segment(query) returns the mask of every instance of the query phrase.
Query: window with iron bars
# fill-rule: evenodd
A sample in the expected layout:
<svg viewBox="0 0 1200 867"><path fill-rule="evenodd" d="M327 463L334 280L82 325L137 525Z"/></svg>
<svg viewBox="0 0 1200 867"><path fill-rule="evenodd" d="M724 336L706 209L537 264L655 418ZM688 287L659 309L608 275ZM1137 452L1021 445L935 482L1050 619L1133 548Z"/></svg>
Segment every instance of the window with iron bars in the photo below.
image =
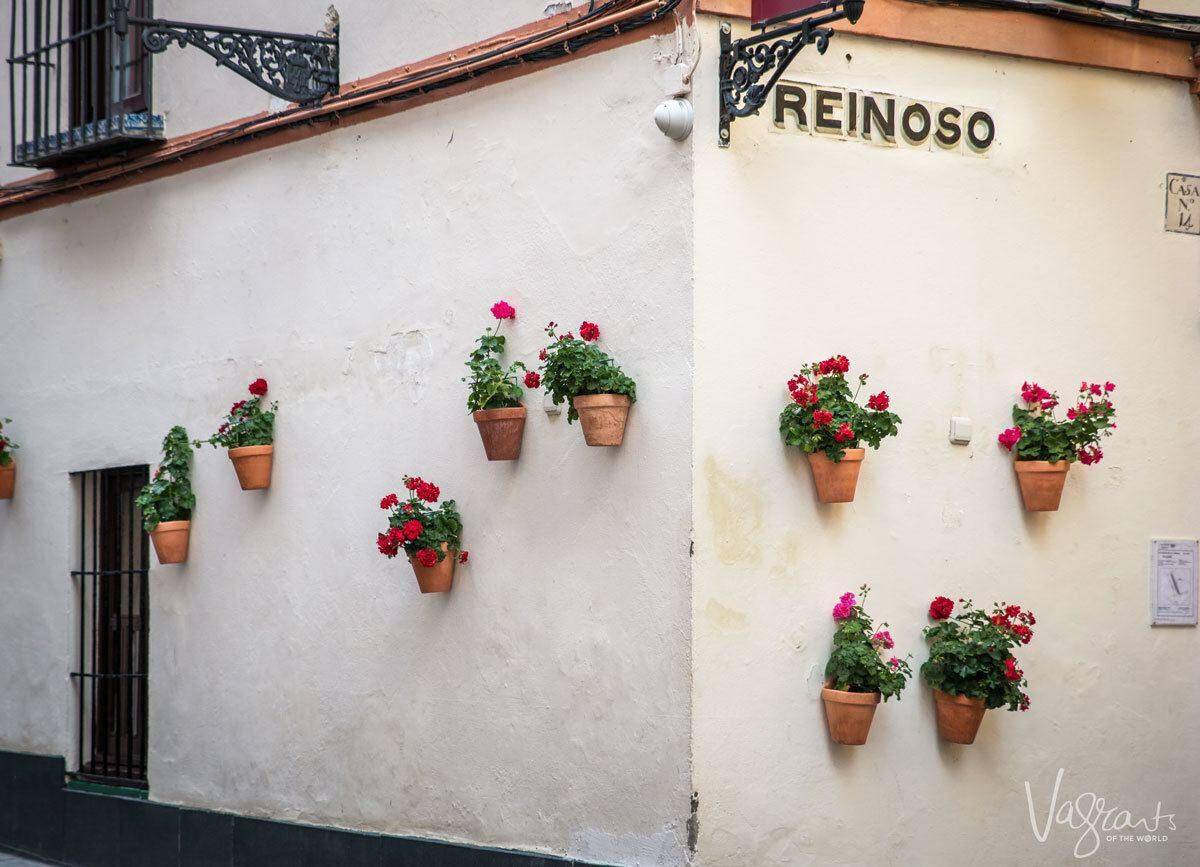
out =
<svg viewBox="0 0 1200 867"><path fill-rule="evenodd" d="M78 688L78 777L92 781L128 787L146 787L148 696L148 585L149 543L135 499L148 480L150 471L145 465L75 473L79 510L79 568L71 574L78 583L78 670L71 675Z"/></svg>
<svg viewBox="0 0 1200 867"><path fill-rule="evenodd" d="M115 0L11 0L11 23L9 53L10 88L11 164L29 167L50 167L163 138L163 118L152 113L152 61L141 40L141 27L131 23L127 39L116 34ZM132 17L152 18L153 0L124 0Z"/></svg>

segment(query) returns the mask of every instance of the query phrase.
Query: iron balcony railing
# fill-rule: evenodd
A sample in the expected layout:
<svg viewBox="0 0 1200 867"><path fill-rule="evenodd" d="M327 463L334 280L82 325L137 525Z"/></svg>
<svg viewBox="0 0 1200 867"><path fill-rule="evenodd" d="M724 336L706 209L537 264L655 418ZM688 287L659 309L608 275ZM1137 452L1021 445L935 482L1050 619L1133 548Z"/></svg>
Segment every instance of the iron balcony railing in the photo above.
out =
<svg viewBox="0 0 1200 867"><path fill-rule="evenodd" d="M52 166L87 154L164 138L162 118L152 113L152 63L141 39L140 25L130 24L132 39L119 35L115 28L117 5L113 0L11 0L11 25L9 49L10 90L11 165L34 167ZM125 0L138 18L153 18L153 0Z"/></svg>

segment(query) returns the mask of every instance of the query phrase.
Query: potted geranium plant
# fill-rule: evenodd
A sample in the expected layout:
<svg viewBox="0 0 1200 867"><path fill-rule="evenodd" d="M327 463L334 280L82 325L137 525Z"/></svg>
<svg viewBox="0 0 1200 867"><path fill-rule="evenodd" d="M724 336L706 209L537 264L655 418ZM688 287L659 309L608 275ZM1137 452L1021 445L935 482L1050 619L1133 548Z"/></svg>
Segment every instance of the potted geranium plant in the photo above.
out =
<svg viewBox="0 0 1200 867"><path fill-rule="evenodd" d="M15 484L15 461L12 454L19 446L14 442L3 432L6 425L11 423L11 419L5 418L0 421L0 499L13 499Z"/></svg>
<svg viewBox="0 0 1200 867"><path fill-rule="evenodd" d="M557 324L551 321L545 329L552 342L538 356L543 363L541 381L556 405L569 400L568 423L580 419L587 446L618 446L622 443L630 407L636 400L636 384L596 343L600 336L600 328L594 323L586 321L579 326L579 338L570 332L560 335L556 333Z"/></svg>
<svg viewBox="0 0 1200 867"><path fill-rule="evenodd" d="M135 501L142 514L145 528L150 534L160 563L166 565L184 563L187 558L190 533L190 520L196 501L191 485L189 462L192 452L186 430L180 426L174 426L163 441L163 459L148 485L144 487Z"/></svg>
<svg viewBox="0 0 1200 867"><path fill-rule="evenodd" d="M836 624L833 649L825 669L825 683L822 694L830 736L834 742L846 745L861 745L866 743L876 709L880 701L899 696L912 673L908 660L892 656L885 662L880 653L894 649L894 642L885 622L877 630L863 607L870 589L863 584L858 595L848 592L843 594L833 609L833 618Z"/></svg>
<svg viewBox="0 0 1200 867"><path fill-rule="evenodd" d="M1028 684L1011 651L1031 641L1036 620L1032 612L1010 604L994 604L991 614L974 607L970 600L959 600L960 610L955 614L955 602L944 596L938 596L930 604L929 617L937 622L923 631L930 644L930 657L921 667L921 674L932 689L935 701L939 734L946 741L961 744L973 743L986 710L1007 706L1010 711L1027 711L1031 702L1024 690Z"/></svg>
<svg viewBox="0 0 1200 867"><path fill-rule="evenodd" d="M864 444L876 450L884 438L897 436L901 418L890 410L890 398L885 390L869 396L865 408L858 403L858 395L869 378L865 373L859 375L856 388L852 391L846 376L851 365L845 355L838 355L820 362L806 365L787 382L791 400L780 414L780 432L785 443L799 448L808 456L819 500L823 503L846 503L854 500L862 461L865 456Z"/></svg>
<svg viewBox="0 0 1200 867"><path fill-rule="evenodd" d="M422 593L442 593L451 590L455 564L467 564L470 555L461 546L462 521L454 500L447 500L435 507L440 497L438 486L419 477L404 476L404 484L408 494L403 502L396 493L387 494L380 502L380 508L388 512L388 529L378 535L377 546L381 554L390 559L404 551L411 564Z"/></svg>
<svg viewBox="0 0 1200 867"><path fill-rule="evenodd" d="M505 350L506 338L498 333L505 319L515 319L516 311L507 301L500 300L490 308L497 322L479 338L467 361L471 376L463 379L469 386L467 405L477 426L489 461L509 461L519 459L526 419L526 409L521 401L523 392L517 380L519 371L527 371L524 363L515 360L506 370L499 360ZM527 386L535 389L541 380L536 372L528 371L523 378Z"/></svg>
<svg viewBox="0 0 1200 867"><path fill-rule="evenodd" d="M251 397L235 402L215 434L207 440L197 440L194 444L198 449L205 444L227 448L242 490L262 490L270 487L273 464L273 441L277 402L265 407L263 401L269 387L266 379L258 378L247 387Z"/></svg>
<svg viewBox="0 0 1200 867"><path fill-rule="evenodd" d="M1029 511L1058 511L1068 469L1077 460L1086 466L1098 463L1103 457L1100 440L1111 435L1116 426L1113 420L1115 409L1110 396L1117 386L1111 381L1102 384L1081 382L1077 401L1065 411L1065 419L1057 419L1055 412L1059 404L1059 394L1049 392L1036 383L1023 383L1021 393L1022 403L1014 405L1012 415L1014 426L1003 431L998 438L1000 445L1016 455L1014 464L1025 508Z"/></svg>

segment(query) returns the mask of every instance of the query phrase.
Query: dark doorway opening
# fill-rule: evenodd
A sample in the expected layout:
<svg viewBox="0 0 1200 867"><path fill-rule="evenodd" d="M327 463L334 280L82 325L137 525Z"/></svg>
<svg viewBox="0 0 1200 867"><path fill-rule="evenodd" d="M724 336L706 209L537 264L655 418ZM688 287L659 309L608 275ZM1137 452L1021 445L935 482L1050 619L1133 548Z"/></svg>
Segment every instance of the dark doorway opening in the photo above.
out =
<svg viewBox="0 0 1200 867"><path fill-rule="evenodd" d="M79 689L79 777L115 785L145 787L147 746L148 598L149 539L134 499L148 480L148 466L137 466L78 473L80 511L79 570L73 573L79 584L79 670L73 674Z"/></svg>

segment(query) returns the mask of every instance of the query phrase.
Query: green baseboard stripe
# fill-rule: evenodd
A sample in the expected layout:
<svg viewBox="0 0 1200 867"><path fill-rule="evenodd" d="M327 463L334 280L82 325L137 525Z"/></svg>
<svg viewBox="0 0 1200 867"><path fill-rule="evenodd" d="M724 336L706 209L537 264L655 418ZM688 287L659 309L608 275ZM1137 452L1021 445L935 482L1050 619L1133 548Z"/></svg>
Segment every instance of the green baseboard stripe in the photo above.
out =
<svg viewBox="0 0 1200 867"><path fill-rule="evenodd" d="M112 796L130 798L141 800L148 800L148 792L144 789L112 786L81 779L67 779L66 788L73 791L79 791Z"/></svg>
<svg viewBox="0 0 1200 867"><path fill-rule="evenodd" d="M253 818L227 813L152 803L144 791L101 785L81 780L68 780L64 758L0 751L0 849L54 864L73 865L180 867L184 865L273 865L381 867L432 865L439 867L559 867L584 863L538 854L459 845L441 841L358 832Z"/></svg>

